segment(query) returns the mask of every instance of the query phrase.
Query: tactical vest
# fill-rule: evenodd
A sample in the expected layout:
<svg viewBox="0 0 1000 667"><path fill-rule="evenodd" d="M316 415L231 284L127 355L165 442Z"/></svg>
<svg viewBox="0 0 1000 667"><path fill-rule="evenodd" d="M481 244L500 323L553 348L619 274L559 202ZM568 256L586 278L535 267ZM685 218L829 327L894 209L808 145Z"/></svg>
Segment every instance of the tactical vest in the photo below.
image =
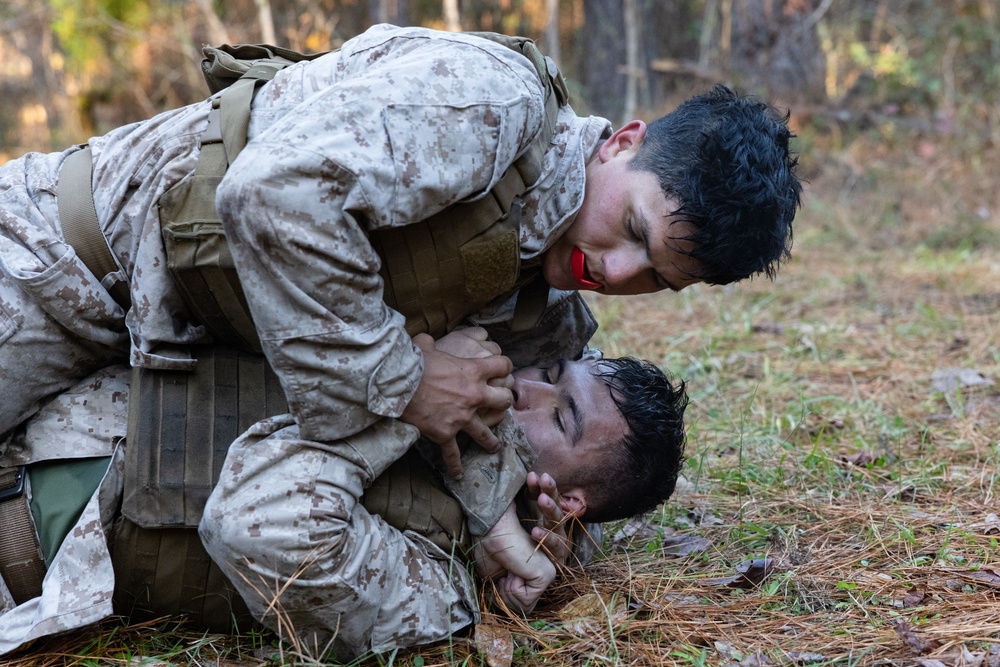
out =
<svg viewBox="0 0 1000 667"><path fill-rule="evenodd" d="M569 102L565 84L553 61L541 54L530 39L490 33L472 33L510 47L530 60L545 90L544 126L484 198L457 204L417 224L371 232L370 241L381 260L380 274L384 284L384 302L406 318L406 329L411 336L423 332L439 338L453 329L466 317L494 301L526 287L518 301L514 323L515 329L529 329L543 312L548 289L537 270L522 272L519 248L521 198L541 175L542 161L555 130L559 107ZM159 201L160 222L170 270L189 308L221 343L244 350L262 350L215 206L215 191L226 170L246 144L252 98L260 84L271 79L281 69L303 58L296 53L264 45L234 47L206 48L203 70L211 89L225 91L214 100L195 172L162 195Z"/></svg>
<svg viewBox="0 0 1000 667"><path fill-rule="evenodd" d="M115 574L114 611L136 623L178 613L212 632L246 631L255 624L243 600L205 551L196 530L209 495L217 482L230 444L254 423L269 416L288 412L281 386L262 355L216 346L200 346L193 349L197 362L194 372L132 369L121 515L111 533L111 548ZM415 448L410 450L367 487L360 502L370 513L380 515L391 527L420 534L449 554L464 555L472 542L460 503L450 495Z"/></svg>

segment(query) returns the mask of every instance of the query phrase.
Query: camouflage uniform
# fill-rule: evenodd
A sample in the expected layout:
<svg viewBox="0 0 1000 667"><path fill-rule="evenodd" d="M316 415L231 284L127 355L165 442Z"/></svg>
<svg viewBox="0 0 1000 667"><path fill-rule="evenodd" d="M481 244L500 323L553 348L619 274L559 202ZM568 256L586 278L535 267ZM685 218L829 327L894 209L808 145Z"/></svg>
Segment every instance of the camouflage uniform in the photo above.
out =
<svg viewBox="0 0 1000 667"><path fill-rule="evenodd" d="M247 146L222 181L216 202L227 223L236 262L268 358L281 379L301 436L323 453L328 443L376 429L402 412L419 383L423 359L402 328L402 318L382 304L377 257L367 243L367 230L415 223L456 202L484 194L542 126L542 88L529 61L503 46L463 35L381 25L346 43L340 52L281 71L255 98ZM70 153L30 154L0 167L0 439L37 412L50 398L77 385L89 375L117 363L183 371L194 364L184 346L207 341L206 331L191 317L166 268L157 207L161 194L194 171L210 105L208 101L158 115L92 140L94 196L99 221L121 269L97 280L63 239L55 196L60 166ZM603 118L580 118L564 106L538 182L526 196L521 236L521 259L536 259L572 220L583 199L586 161L611 129ZM526 364L539 352L551 358L576 354L593 331L594 322L578 294L551 292L548 315L515 362ZM81 625L108 612L62 616L53 607L39 606L36 626L44 634ZM78 445L71 438L49 438L32 443L33 460L73 457ZM513 308L511 300L471 319L488 327L509 321ZM106 289L121 280L128 284L132 305L126 314ZM410 446L416 432L406 429L398 446ZM523 467L508 484L523 482ZM383 451L365 453L383 461ZM95 513L86 529L95 533ZM63 576L57 567L48 578Z"/></svg>
<svg viewBox="0 0 1000 667"><path fill-rule="evenodd" d="M366 510L359 501L365 487L407 449L405 443L415 436L413 427L392 419L382 419L355 436L322 445L301 438L300 430L288 416L258 423L231 447L218 484L207 504L200 528L203 543L247 603L253 615L288 640L292 634L305 646L331 647L339 658L346 660L371 650L383 651L442 640L478 619L479 612L473 580L460 553L457 559L412 530L401 532ZM509 419L499 437L514 451L530 460L534 457ZM296 480L290 490L287 480ZM463 458L468 469L474 465Z"/></svg>
<svg viewBox="0 0 1000 667"><path fill-rule="evenodd" d="M457 559L417 533L398 531L359 503L364 488L402 454L416 434L413 427L393 419L383 419L351 438L323 444L302 440L290 414L258 422L232 446L200 528L206 547L239 591L256 617L287 639L293 633L309 646L330 644L342 659L369 651L409 646L442 639L479 618L475 585L460 553ZM76 456L113 456L107 475L50 563L41 595L17 607L0 579L0 656L38 637L87 626L111 615L115 579L107 539L121 502L129 369L119 365L99 372L47 403L11 440L0 462L4 465L31 464L54 438L74 445ZM475 480L480 464L530 466L534 456L520 432L507 418L496 431L506 446L500 461L471 446L462 459L469 473L458 484L486 486ZM283 591L278 604L270 607L276 586Z"/></svg>
<svg viewBox="0 0 1000 667"><path fill-rule="evenodd" d="M340 52L281 71L255 98L247 145L221 183L216 203L227 222L238 270L267 354L282 383L304 436L329 441L357 432L384 416L399 416L419 384L423 359L403 330L401 317L382 304L377 257L366 240L366 230L416 223L451 204L486 192L542 124L542 87L529 61L504 46L462 35L379 26L346 43ZM191 316L173 284L165 262L157 209L159 195L193 171L211 103L204 101L92 139L95 202L101 224L121 268L97 281L62 238L55 197L59 168L69 153L29 154L0 168L0 378L0 434L14 427L37 409L41 400L72 385L91 372L117 362L166 369L191 368L185 345L205 341L206 331ZM523 259L535 258L571 220L583 199L584 164L610 126L601 118L578 118L565 106L540 179L527 198L520 246ZM133 305L125 314L103 287L127 280ZM581 328L570 345L579 349L593 330L592 318L568 323ZM484 314L489 324L510 319L511 305ZM574 293L551 296L560 309L583 301ZM567 346L565 333L548 336Z"/></svg>
<svg viewBox="0 0 1000 667"><path fill-rule="evenodd" d="M41 595L17 606L0 578L0 656L34 639L94 623L112 614L113 572L107 537L121 502L126 425L129 369L120 364L95 373L45 404L25 426L12 433L0 457L1 466L27 465L47 459L54 442L66 447L62 458L112 456L111 464L103 480L48 566Z"/></svg>

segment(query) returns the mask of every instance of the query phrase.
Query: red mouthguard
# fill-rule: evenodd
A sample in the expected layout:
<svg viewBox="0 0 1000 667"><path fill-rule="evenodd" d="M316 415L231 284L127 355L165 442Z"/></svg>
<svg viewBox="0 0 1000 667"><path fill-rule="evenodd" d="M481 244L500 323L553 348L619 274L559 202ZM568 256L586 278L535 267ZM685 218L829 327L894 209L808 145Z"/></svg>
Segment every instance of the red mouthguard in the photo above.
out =
<svg viewBox="0 0 1000 667"><path fill-rule="evenodd" d="M588 279L585 274L586 257L582 251L578 248L574 247L572 252L571 259L572 274L575 279L582 288L596 290L602 288L603 285Z"/></svg>

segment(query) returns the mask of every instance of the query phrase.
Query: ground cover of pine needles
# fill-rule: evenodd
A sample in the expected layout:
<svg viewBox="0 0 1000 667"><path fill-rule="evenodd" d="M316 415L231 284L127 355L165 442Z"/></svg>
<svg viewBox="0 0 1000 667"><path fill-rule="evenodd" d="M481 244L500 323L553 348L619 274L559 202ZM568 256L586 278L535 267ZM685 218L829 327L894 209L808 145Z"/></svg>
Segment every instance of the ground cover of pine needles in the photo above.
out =
<svg viewBox="0 0 1000 667"><path fill-rule="evenodd" d="M528 621L490 612L473 637L457 638L445 646L364 659L365 665L823 665L1000 666L1000 508L997 471L1000 451L1000 194L995 178L1000 162L981 136L936 140L895 134L888 127L848 136L834 128L806 128L799 141L809 185L796 227L795 256L773 284L765 280L730 287L694 287L677 294L591 301L602 325L597 342L610 355L629 354L651 359L687 381L690 395L688 461L679 491L659 512L607 528L602 556L584 572L565 576ZM279 647L267 634L238 638L190 633L174 623L121 627L112 624L50 641L12 659L9 665L126 665L142 663L248 665L314 663L307 653Z"/></svg>

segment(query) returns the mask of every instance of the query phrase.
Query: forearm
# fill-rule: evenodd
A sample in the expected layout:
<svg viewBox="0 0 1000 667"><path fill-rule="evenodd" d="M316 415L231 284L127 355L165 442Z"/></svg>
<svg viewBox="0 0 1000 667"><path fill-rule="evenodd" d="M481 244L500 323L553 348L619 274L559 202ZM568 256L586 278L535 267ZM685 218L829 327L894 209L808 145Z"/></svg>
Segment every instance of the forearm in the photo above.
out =
<svg viewBox="0 0 1000 667"><path fill-rule="evenodd" d="M427 542L403 533L368 512L359 502L363 488L378 471L370 469L367 452L373 447L361 439L407 444L399 423L389 419L348 441L315 444L299 438L295 424L273 420L258 425L234 444L204 513L200 531L207 550L228 576L259 621L279 632L294 632L305 645L331 646L340 658L352 658L367 651L409 646L442 639L478 618L476 598L468 572Z"/></svg>
<svg viewBox="0 0 1000 667"><path fill-rule="evenodd" d="M473 554L477 572L482 578L495 581L500 598L509 608L522 613L530 613L547 588L556 578L557 570L542 550L535 548L535 544L521 526L513 503L489 532L474 543Z"/></svg>

